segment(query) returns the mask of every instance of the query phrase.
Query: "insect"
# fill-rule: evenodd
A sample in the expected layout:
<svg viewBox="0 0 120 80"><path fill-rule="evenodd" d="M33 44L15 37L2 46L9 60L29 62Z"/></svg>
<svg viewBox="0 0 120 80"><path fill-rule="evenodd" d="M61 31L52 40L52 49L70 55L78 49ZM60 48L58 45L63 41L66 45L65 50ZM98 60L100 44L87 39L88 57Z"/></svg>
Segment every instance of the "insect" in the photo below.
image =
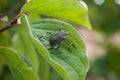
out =
<svg viewBox="0 0 120 80"><path fill-rule="evenodd" d="M70 51L70 48L69 48L71 45L76 48L75 45L70 42L72 41L70 41L66 38L70 33L67 31L63 31L61 26L61 29L60 29L53 33L48 32L45 34L50 34L49 41L48 39L50 47L49 50L52 49L61 47L60 46L60 45L63 41L68 45L70 46L67 46ZM39 39L43 37L43 36L39 37L38 35L37 37L38 37L40 38Z"/></svg>
<svg viewBox="0 0 120 80"><path fill-rule="evenodd" d="M69 32L67 31L62 31L61 29L56 32L52 34L51 35L49 39L50 49L56 48L60 46L58 45L62 44L60 43L65 40L67 35L69 35Z"/></svg>

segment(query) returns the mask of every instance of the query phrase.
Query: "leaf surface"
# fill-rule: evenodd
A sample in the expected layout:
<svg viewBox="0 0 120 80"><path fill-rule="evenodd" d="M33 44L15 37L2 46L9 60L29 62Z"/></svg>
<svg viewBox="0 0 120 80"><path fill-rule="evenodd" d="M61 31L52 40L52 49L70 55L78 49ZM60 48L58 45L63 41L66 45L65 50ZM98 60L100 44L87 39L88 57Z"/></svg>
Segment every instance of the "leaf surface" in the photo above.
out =
<svg viewBox="0 0 120 80"><path fill-rule="evenodd" d="M91 29L91 27L88 17L87 11L79 1L75 0L31 0L23 7L22 12L27 13L38 14L45 15L51 17L53 17L66 20L66 21L70 21L78 24L88 28L89 29Z"/></svg>
<svg viewBox="0 0 120 80"><path fill-rule="evenodd" d="M33 41L37 50L42 57L49 63L50 63L55 70L65 79L63 80L85 80L86 73L88 69L89 66L88 61L86 55L86 49L83 41L80 36L76 31L70 24L63 22L59 20L53 19L43 19L34 22L30 24L32 33L33 33L32 38ZM45 33L49 32L52 33L53 33L57 31L62 28L63 31L67 31L71 34L68 35L66 39L68 39L70 42L69 41L67 45L64 41L63 41L60 46L60 48L59 48L48 50L50 48L48 40L49 40L50 35ZM75 45L75 47L71 46L71 43ZM68 45L69 47L71 49L68 49ZM41 38L39 37L44 36Z"/></svg>
<svg viewBox="0 0 120 80"><path fill-rule="evenodd" d="M19 52L24 52L22 55L24 59L25 59L28 64L28 65L32 67L37 74L38 72L38 68L39 64L37 54L36 52L33 44L30 36L28 27L26 26L30 26L29 25L27 21L27 19L25 15L22 15L19 20L20 20L22 25L13 29L17 30L16 31L18 38L16 36L16 39L14 39L14 46L19 48L16 50L20 50L17 52L21 53ZM18 49L21 48L23 49Z"/></svg>
<svg viewBox="0 0 120 80"><path fill-rule="evenodd" d="M38 80L38 79L32 68L27 66L21 58L22 57L18 56L18 54L13 50L7 47L0 47L0 55L3 55L9 66L13 74L13 75L16 79L17 80Z"/></svg>

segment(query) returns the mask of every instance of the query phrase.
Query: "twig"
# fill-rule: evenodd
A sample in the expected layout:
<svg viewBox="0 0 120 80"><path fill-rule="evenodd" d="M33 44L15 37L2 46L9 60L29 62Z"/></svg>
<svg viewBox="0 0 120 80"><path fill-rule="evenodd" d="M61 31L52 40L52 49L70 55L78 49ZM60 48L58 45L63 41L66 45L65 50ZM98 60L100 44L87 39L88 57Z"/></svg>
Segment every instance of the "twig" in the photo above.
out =
<svg viewBox="0 0 120 80"><path fill-rule="evenodd" d="M21 25L17 23L18 18L20 17L22 13L21 13L19 14L9 22L8 23L6 26L0 29L0 33L6 31L4 30L8 30L8 29L13 27L17 25Z"/></svg>

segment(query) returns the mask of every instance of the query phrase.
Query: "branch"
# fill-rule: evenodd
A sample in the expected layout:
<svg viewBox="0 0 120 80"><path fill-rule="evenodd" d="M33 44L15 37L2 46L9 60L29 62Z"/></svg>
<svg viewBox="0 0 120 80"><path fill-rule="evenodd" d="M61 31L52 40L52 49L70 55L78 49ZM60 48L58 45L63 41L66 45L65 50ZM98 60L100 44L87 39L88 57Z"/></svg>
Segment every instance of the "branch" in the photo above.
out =
<svg viewBox="0 0 120 80"><path fill-rule="evenodd" d="M15 17L9 22L8 22L6 26L0 29L0 33L5 31L6 30L10 29L8 28L13 28L13 27L18 25L19 26L22 24L18 24L17 21L19 17L20 17L22 13L21 13L19 14Z"/></svg>

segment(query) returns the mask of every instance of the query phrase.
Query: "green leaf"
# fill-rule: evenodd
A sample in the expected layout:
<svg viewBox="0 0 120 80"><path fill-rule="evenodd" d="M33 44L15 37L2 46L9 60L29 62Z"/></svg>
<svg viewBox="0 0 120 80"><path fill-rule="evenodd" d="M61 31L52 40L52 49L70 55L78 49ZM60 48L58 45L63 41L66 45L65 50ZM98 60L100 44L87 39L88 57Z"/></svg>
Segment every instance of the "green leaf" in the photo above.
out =
<svg viewBox="0 0 120 80"><path fill-rule="evenodd" d="M50 80L49 77L49 69L50 69L48 64L46 60L40 56L39 59L40 63L39 68L39 72L40 76L39 74L41 80Z"/></svg>
<svg viewBox="0 0 120 80"><path fill-rule="evenodd" d="M41 14L44 15L52 17L54 17L66 20L66 21L70 21L81 25L90 29L91 29L91 26L89 21L87 12L85 8L83 7L81 3L78 2L80 1L74 0L30 0L30 2L29 2L23 7L22 12L27 13Z"/></svg>
<svg viewBox="0 0 120 80"><path fill-rule="evenodd" d="M5 61L2 55L0 55L0 76L1 76L4 68L5 62Z"/></svg>
<svg viewBox="0 0 120 80"><path fill-rule="evenodd" d="M37 74L38 72L38 68L39 64L37 54L34 48L34 44L33 46L32 41L30 37L29 30L27 26L29 26L28 21L27 23L27 19L23 14L20 18L21 24L23 24L19 27L14 28L17 32L19 36L20 42L21 40L21 45L23 49L24 53L23 56L28 63L28 65L32 67L35 71ZM21 52L23 51L18 51ZM16 45L18 45L17 43Z"/></svg>
<svg viewBox="0 0 120 80"><path fill-rule="evenodd" d="M0 14L2 14L4 12L8 5L8 0L1 0L0 3Z"/></svg>
<svg viewBox="0 0 120 80"><path fill-rule="evenodd" d="M18 34L14 34L12 37L11 41L12 45L11 44L12 48L14 48L17 52L18 50L18 54L23 55L24 55L24 49L22 45L21 46L22 43Z"/></svg>
<svg viewBox="0 0 120 80"><path fill-rule="evenodd" d="M0 45L5 46L9 46L10 44L10 39L9 35L7 31L3 31L5 32L1 32L0 35ZM1 29L7 24L4 24L4 23L0 21L0 29Z"/></svg>
<svg viewBox="0 0 120 80"><path fill-rule="evenodd" d="M17 79L15 80L38 80L38 79L32 68L27 66L24 62L20 57L21 56L17 56L19 55L13 50L7 47L0 47L0 55L3 55L5 59L10 67L14 77Z"/></svg>
<svg viewBox="0 0 120 80"><path fill-rule="evenodd" d="M86 73L88 69L89 66L88 61L86 55L86 49L83 41L80 36L72 26L64 22L54 19L41 19L43 20L36 21L31 24L31 29L34 35L33 37L32 35L32 39L34 43L37 50L42 57L60 74L64 79L65 80L85 80ZM52 33L55 32L61 28L62 25L62 30L67 31L71 32L70 33L67 37L67 39L69 39L71 43L70 44L65 44L67 43L63 42L62 43L59 48L48 50L50 46L49 45L48 40L50 35L48 33L48 35L45 33L50 32ZM76 47L71 46L70 45L72 42ZM70 50L66 47L69 46L70 46L70 48ZM43 36L43 38L39 38L42 36Z"/></svg>

